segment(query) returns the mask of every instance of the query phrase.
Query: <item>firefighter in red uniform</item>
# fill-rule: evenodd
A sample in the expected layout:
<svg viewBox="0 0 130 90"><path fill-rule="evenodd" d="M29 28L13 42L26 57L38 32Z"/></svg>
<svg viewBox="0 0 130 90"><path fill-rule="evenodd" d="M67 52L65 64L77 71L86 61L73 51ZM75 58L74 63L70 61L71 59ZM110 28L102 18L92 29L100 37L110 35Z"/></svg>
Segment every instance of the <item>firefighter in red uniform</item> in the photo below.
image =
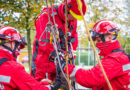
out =
<svg viewBox="0 0 130 90"><path fill-rule="evenodd" d="M95 42L96 40L96 46L100 51L99 55L103 57L101 61L102 64L108 78L112 86L113 90L130 90L130 85L129 87L130 81L130 60L126 53L124 51L121 47L119 42L117 39L118 32L119 30L117 27L112 21L104 19L97 22L94 26L91 32L92 37ZM109 90L108 86L101 70L99 64L96 65L96 66L91 69L87 70L81 69L79 67L79 69L73 65L69 65L69 70L70 76L71 78L75 78L76 82L80 84L85 87L92 88L94 89L92 90ZM66 72L66 68L65 66L65 70Z"/></svg>
<svg viewBox="0 0 130 90"><path fill-rule="evenodd" d="M50 35L49 31L45 31L47 23L49 22L47 9L46 6L42 11L42 12L35 22L36 30L36 34L33 46L33 54L32 71L33 76L34 74L35 79L39 81L43 79L44 78L48 78L53 81L55 79L56 71L56 67L54 63L49 60L49 57L52 51L54 51L53 45L46 41L49 41ZM70 44L69 45L69 49L73 49L71 50L75 51L77 47L78 43L78 35L76 30L77 26L77 19L80 20L82 20L82 18L80 14L80 11L78 10L78 6L75 0L68 0L67 7L68 13L67 11L68 17L68 37L69 42L72 43L72 48ZM50 16L50 21L54 24L52 17L53 14L55 18L55 24L56 22L59 33L60 41L60 45L62 50L65 50L65 3L63 3L58 6L54 6L53 8L53 12L52 14L51 7L48 8L49 10ZM86 6L84 0L78 0L81 2L83 14L85 14L86 10ZM41 34L44 32L44 35ZM48 32L48 37L47 35ZM40 40L41 39L43 40Z"/></svg>
<svg viewBox="0 0 130 90"><path fill-rule="evenodd" d="M46 81L40 83L33 78L32 76L27 73L26 72L23 66L20 64L16 62L17 57L19 54L19 50L25 47L26 43L26 41L24 37L21 37L20 33L15 29L13 27L5 26L1 28L0 29L0 90L49 90L50 86L48 82L44 82ZM47 86L44 86L45 85Z"/></svg>

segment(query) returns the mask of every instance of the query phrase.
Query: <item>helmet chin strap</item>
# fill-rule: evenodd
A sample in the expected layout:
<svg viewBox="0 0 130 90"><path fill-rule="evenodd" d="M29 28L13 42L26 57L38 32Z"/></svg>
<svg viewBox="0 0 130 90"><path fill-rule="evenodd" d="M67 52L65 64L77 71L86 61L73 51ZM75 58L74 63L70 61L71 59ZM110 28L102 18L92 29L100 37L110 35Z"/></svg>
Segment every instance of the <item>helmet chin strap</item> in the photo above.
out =
<svg viewBox="0 0 130 90"><path fill-rule="evenodd" d="M100 34L99 36L104 43L105 41L105 39L104 34Z"/></svg>
<svg viewBox="0 0 130 90"><path fill-rule="evenodd" d="M13 50L9 47L3 44L2 45L4 48L12 52L13 56L16 58L15 52L16 50L20 44L19 42L15 42L15 46Z"/></svg>

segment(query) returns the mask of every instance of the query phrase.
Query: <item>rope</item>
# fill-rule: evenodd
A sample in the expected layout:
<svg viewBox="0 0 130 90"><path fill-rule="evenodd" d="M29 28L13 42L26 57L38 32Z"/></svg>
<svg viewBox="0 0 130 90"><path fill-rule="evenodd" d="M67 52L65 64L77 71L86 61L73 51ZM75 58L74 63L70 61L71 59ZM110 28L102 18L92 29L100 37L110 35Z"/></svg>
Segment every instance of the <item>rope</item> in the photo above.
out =
<svg viewBox="0 0 130 90"><path fill-rule="evenodd" d="M98 55L93 41L88 29L86 22L84 18L83 13L80 6L79 1L80 0L77 0L78 6L80 10L80 12L82 16L86 30L91 43L94 51L96 55L99 65L105 78L107 83L110 90L113 90L111 85L108 79L103 67L101 63L100 59Z"/></svg>
<svg viewBox="0 0 130 90"><path fill-rule="evenodd" d="M47 24L44 31L42 33L39 39L39 41L38 41L40 46L44 46L48 43L47 42L44 44L42 44L40 43L42 39L41 39L46 31L47 31L46 37L48 40L48 29L51 24L50 17L50 13L49 13L47 0L46 1L47 11L48 15L49 23L47 23ZM38 17L36 17L35 21L35 23L37 19L44 13L46 13L42 11ZM36 22L35 25L36 27Z"/></svg>
<svg viewBox="0 0 130 90"><path fill-rule="evenodd" d="M48 18L49 22L47 24L45 29L42 33L39 40L39 44L40 46L44 46L48 43L46 42L45 44L41 44L40 42L42 37L47 30L47 35L46 36L48 39L48 31L49 29L51 33L52 31L53 37L53 46L56 52L59 66L62 73L68 83L69 89L71 88L70 80L69 80L68 65L68 59L69 55L68 50L68 46L67 33L68 29L67 24L67 0L66 3L66 9L65 13L66 17L66 24L65 22L66 28L66 34L65 32L66 38L66 58L67 72L67 78L63 70L62 69L62 68L59 57L59 51L57 50L61 49L60 45L59 41L60 43L59 35L57 35L58 30L55 20L55 16L54 18L55 13L53 11L52 1L50 0L48 1L50 1L52 14L51 14L54 25L54 28L50 19L50 16L48 4L47 0L46 0L46 4L47 8ZM40 14L41 15L43 12ZM38 20L38 17L37 18Z"/></svg>
<svg viewBox="0 0 130 90"><path fill-rule="evenodd" d="M66 0L65 5L65 28L66 26L65 30L66 28L65 32L66 40L65 38L66 43L65 41L66 51L66 55L65 56L67 69L67 77L69 89L71 89L71 86L69 78L68 64L69 53L68 52L68 37L67 32L68 32L67 19L67 0Z"/></svg>
<svg viewBox="0 0 130 90"><path fill-rule="evenodd" d="M45 32L47 31L47 33L46 37L48 38L48 32L46 27L45 29L41 35L39 39L39 44L40 46L44 46L48 43L47 42L44 44L42 44L40 43L42 39L41 39Z"/></svg>
<svg viewBox="0 0 130 90"><path fill-rule="evenodd" d="M55 40L54 41L53 44L55 49L56 50L57 58L58 58L59 65L60 69L64 77L65 77L66 80L68 81L65 74L64 71L62 70L62 66L61 66L60 59L59 59L59 52L58 52L58 49L57 46L56 46L57 44L59 45L58 42L56 42L56 37L55 37L56 35L55 35L56 33L54 32L54 30L58 31L57 27L55 22L55 18L54 15L51 16L53 17L53 22L54 22L54 30L51 28L51 30L53 34L53 39ZM51 3L51 10L52 10L52 14L53 14L53 7L52 7L52 3L51 0L50 0L50 3ZM59 46L60 47L60 46Z"/></svg>
<svg viewBox="0 0 130 90"><path fill-rule="evenodd" d="M50 18L50 13L49 12L47 0L46 1L46 3L48 15L49 23L51 23Z"/></svg>

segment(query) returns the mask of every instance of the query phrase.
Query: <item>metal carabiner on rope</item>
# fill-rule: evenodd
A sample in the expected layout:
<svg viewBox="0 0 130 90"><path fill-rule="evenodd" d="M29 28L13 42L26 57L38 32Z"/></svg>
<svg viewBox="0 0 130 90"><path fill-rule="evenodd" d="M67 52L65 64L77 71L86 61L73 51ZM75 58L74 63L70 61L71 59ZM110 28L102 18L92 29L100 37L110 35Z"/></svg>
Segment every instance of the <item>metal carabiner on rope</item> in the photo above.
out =
<svg viewBox="0 0 130 90"><path fill-rule="evenodd" d="M59 52L58 52L58 49L61 49L60 45L59 40L57 41L58 38L55 37L56 36L55 33L56 33L56 31L58 31L57 27L55 22L55 17L54 16L55 14L53 14L54 12L53 11L52 1L50 0L50 3L51 3L51 10L52 10L52 15L51 15L54 23L54 30L51 30L53 34L53 45L54 45L54 48L56 50L57 58L59 63L59 66L64 77L65 77L66 80L67 80L65 73L64 73L64 71L62 70L62 67L60 62L60 59L59 59ZM58 47L57 47L57 44L58 44ZM57 41L57 42L56 41ZM59 47L59 48L58 48Z"/></svg>
<svg viewBox="0 0 130 90"><path fill-rule="evenodd" d="M41 40L43 39L41 39L44 33L49 31L48 30L50 31L50 36L52 33L53 37L53 42L52 41L51 37L52 38L51 36L50 39L51 39L50 42L52 42L54 48L56 52L57 58L56 62L59 64L59 68L60 68L62 74L68 83L70 89L71 87L69 79L69 74L68 76L67 74L68 78L66 76L62 68L62 67L59 56L59 51L61 50L60 41L59 35L58 32L59 32L57 26L56 22L55 21L55 17L53 17L57 14L53 12L53 9L52 2L53 1L49 0L50 1L52 14L50 15L50 13L48 8L48 4L47 0L46 1L46 3L48 15L48 19L49 21L47 27L49 24L49 27L45 28L45 32L44 30L40 38ZM52 25L52 22L50 20L50 16L52 17L53 23L55 25ZM68 53L68 44L66 45L67 51L66 53ZM68 61L68 60L69 59L65 60ZM48 33L47 36L48 38ZM46 43L43 45L44 46ZM66 37L67 39L67 36Z"/></svg>
<svg viewBox="0 0 130 90"><path fill-rule="evenodd" d="M47 26L44 31L42 33L39 39L39 44L40 46L44 46L50 41L48 37L49 30L48 32ZM46 31L46 39L42 39L42 38L45 33ZM41 42L45 42L45 44L41 44Z"/></svg>
<svg viewBox="0 0 130 90"><path fill-rule="evenodd" d="M51 26L52 28L52 24L50 20L50 13L49 12L47 0L46 1L47 10L48 18L49 22L47 24L44 31L42 33L39 39L39 44L40 46L44 46L50 41L48 37L48 34L50 31ZM46 39L42 39L42 38L46 31L47 35L46 33ZM41 44L41 42L45 42L45 44ZM41 12L40 16L42 14Z"/></svg>
<svg viewBox="0 0 130 90"><path fill-rule="evenodd" d="M50 0L50 4L51 4L51 10L52 10L52 13L51 16L52 16L52 19L54 24L54 27L53 26L50 28L50 30L52 32L53 35L53 46L55 50L57 55L57 60L58 60L58 62L60 69L64 77L68 81L65 74L64 71L62 70L62 66L61 67L60 58L59 58L59 49L61 49L61 46L60 46L60 39L59 39L59 36L57 36L57 32L58 32L57 26L55 22L55 17L54 16L55 15L53 11L53 6L52 6L52 3L51 0ZM46 0L46 4L47 4L48 19L49 18L49 22L52 22L50 21L50 14L49 15L48 4L47 4L47 0ZM56 36L57 36L57 37Z"/></svg>

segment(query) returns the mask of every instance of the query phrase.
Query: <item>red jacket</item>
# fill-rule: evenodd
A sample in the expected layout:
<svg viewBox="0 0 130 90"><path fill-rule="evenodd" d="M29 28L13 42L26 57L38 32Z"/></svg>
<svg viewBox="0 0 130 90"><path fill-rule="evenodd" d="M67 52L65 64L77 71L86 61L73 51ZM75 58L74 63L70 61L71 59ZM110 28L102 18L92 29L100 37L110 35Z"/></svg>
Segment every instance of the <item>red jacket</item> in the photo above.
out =
<svg viewBox="0 0 130 90"><path fill-rule="evenodd" d="M105 52L106 54L102 60L101 62L108 78L112 86L113 90L129 90L128 87L128 86L130 83L130 71L129 69L125 71L124 69L123 71L123 67L129 64L130 64L130 63L129 59L127 55L120 51L112 53L110 52L113 50L118 49L116 48L121 48L118 41L117 43L116 41L117 44L110 48L108 47L109 48L107 52ZM80 69L76 72L75 76L76 78L76 82L77 82L82 85L89 88L93 88L93 90L97 90L98 87L98 90L109 90L109 89L103 74L100 68L99 64L96 64L98 65L92 68L93 69L87 70Z"/></svg>
<svg viewBox="0 0 130 90"><path fill-rule="evenodd" d="M54 62L50 62L48 58L49 58L50 53L54 50L53 45L48 42L47 45L43 46L40 46L38 42L38 49L36 52L36 45L35 40L37 39L39 42L39 39L42 33L45 29L46 25L49 21L48 19L47 8L44 8L43 11L44 13L39 17L35 23L36 27L36 34L33 47L33 57L34 55L37 57L33 58L35 61L36 67L37 67L36 69L35 78L40 81L41 79L45 78L45 74L48 73L48 75L49 79L53 80L55 77L56 72L56 68ZM65 23L64 19L63 4L62 4L58 7L57 11L58 9L58 13L54 7L53 9L55 14L56 12L57 14L55 15L55 19L56 23L58 26L57 28L63 32L64 34L65 32ZM76 28L77 28L77 20L75 21L68 22L70 23L69 28L68 32L69 30L70 32L70 27L73 26L74 28L71 33L71 37L75 38L75 42L73 44L72 42L73 50L76 50L78 43ZM42 39L46 39L46 31L44 35L43 35ZM49 8L49 12L51 13L51 8ZM45 44L45 42L40 42L43 44ZM52 21L52 17L50 16L51 17L51 21ZM37 55L34 54L37 52Z"/></svg>
<svg viewBox="0 0 130 90"><path fill-rule="evenodd" d="M21 64L17 63L15 58L14 58L12 54L11 54L7 51L0 49L0 59L5 58L6 58L9 60L5 62L1 65L0 66L0 90L17 90L15 89L22 90L49 90L49 88L44 86L45 85L42 85L38 82L31 76L27 73L26 72L24 68Z"/></svg>

